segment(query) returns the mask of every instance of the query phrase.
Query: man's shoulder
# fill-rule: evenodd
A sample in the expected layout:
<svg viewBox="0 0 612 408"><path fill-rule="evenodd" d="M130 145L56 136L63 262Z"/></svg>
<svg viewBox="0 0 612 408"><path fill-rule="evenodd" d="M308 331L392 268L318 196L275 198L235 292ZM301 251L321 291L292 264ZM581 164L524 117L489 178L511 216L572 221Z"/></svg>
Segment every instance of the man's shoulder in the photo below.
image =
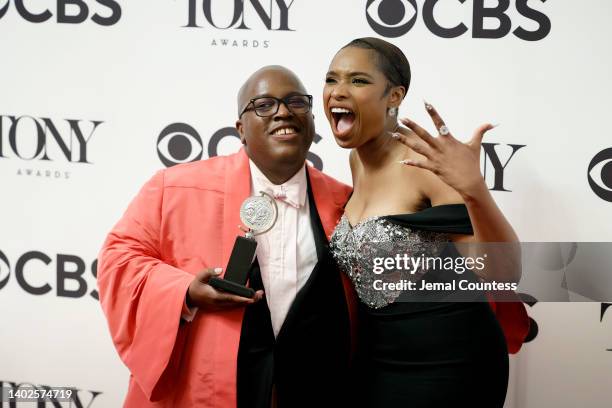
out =
<svg viewBox="0 0 612 408"><path fill-rule="evenodd" d="M229 162L231 162L235 155L228 156L218 156L203 160L187 163L179 164L163 170L164 174L164 187L170 187L196 188L205 189L220 189L223 187L226 167Z"/></svg>

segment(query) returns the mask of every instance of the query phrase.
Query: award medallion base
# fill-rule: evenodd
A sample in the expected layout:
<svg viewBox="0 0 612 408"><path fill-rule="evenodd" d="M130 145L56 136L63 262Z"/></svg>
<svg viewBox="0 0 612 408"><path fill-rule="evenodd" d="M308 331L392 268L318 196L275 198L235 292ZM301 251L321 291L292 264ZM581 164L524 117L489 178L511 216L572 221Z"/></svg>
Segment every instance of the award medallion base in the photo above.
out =
<svg viewBox="0 0 612 408"><path fill-rule="evenodd" d="M240 236L236 238L225 273L224 278L217 277L213 277L209 280L209 284L216 289L222 290L234 294L245 297L251 298L256 294L254 290L245 286L247 282L248 274L256 252L257 242L253 239Z"/></svg>
<svg viewBox="0 0 612 408"><path fill-rule="evenodd" d="M208 283L216 289L238 295L243 297L252 298L255 294L254 290L243 285L241 285L231 281L216 277L211 277Z"/></svg>

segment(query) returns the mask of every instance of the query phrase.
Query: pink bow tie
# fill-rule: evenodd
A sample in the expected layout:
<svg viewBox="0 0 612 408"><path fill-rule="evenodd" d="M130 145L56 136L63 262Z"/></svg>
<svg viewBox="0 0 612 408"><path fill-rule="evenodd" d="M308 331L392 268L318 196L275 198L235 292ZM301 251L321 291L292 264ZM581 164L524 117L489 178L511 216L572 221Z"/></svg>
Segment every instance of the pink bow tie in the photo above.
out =
<svg viewBox="0 0 612 408"><path fill-rule="evenodd" d="M289 205L295 208L300 208L299 195L299 184L291 184L287 185L277 185L266 188L266 192L276 199L276 200L284 202Z"/></svg>

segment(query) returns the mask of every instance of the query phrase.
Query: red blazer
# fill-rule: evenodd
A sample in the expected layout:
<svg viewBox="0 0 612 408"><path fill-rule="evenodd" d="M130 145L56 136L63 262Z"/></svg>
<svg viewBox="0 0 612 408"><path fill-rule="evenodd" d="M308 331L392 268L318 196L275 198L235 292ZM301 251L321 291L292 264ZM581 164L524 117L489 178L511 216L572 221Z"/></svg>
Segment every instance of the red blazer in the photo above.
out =
<svg viewBox="0 0 612 408"><path fill-rule="evenodd" d="M250 174L248 157L242 148L238 153L161 170L146 183L108 236L99 256L98 279L101 305L106 316L114 344L122 360L131 372L128 392L124 407L205 407L226 408L236 406L237 355L244 308L220 312L199 311L191 323L179 323L186 292L195 274L207 267L226 267L236 236L240 234L239 207L250 194ZM310 167L308 172L316 205L326 235L330 236L342 212L350 191L349 187ZM355 321L355 302L350 281L342 275L351 321Z"/></svg>

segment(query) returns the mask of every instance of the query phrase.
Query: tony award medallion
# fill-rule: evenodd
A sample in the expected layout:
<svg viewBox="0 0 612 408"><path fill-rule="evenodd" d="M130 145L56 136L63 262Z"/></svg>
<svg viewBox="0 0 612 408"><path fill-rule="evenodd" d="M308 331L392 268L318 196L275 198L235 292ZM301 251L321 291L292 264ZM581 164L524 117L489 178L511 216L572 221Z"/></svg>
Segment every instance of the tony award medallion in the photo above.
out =
<svg viewBox="0 0 612 408"><path fill-rule="evenodd" d="M239 236L236 238L226 270L224 278L213 277L209 280L209 284L217 289L232 293L240 296L252 298L256 292L254 290L245 286L248 278L248 273L254 258L257 245L254 237L270 230L274 225L277 219L278 213L278 209L274 198L262 191L260 196L253 196L246 199L242 204L240 210L240 219L246 228L239 226L245 233L245 237Z"/></svg>

